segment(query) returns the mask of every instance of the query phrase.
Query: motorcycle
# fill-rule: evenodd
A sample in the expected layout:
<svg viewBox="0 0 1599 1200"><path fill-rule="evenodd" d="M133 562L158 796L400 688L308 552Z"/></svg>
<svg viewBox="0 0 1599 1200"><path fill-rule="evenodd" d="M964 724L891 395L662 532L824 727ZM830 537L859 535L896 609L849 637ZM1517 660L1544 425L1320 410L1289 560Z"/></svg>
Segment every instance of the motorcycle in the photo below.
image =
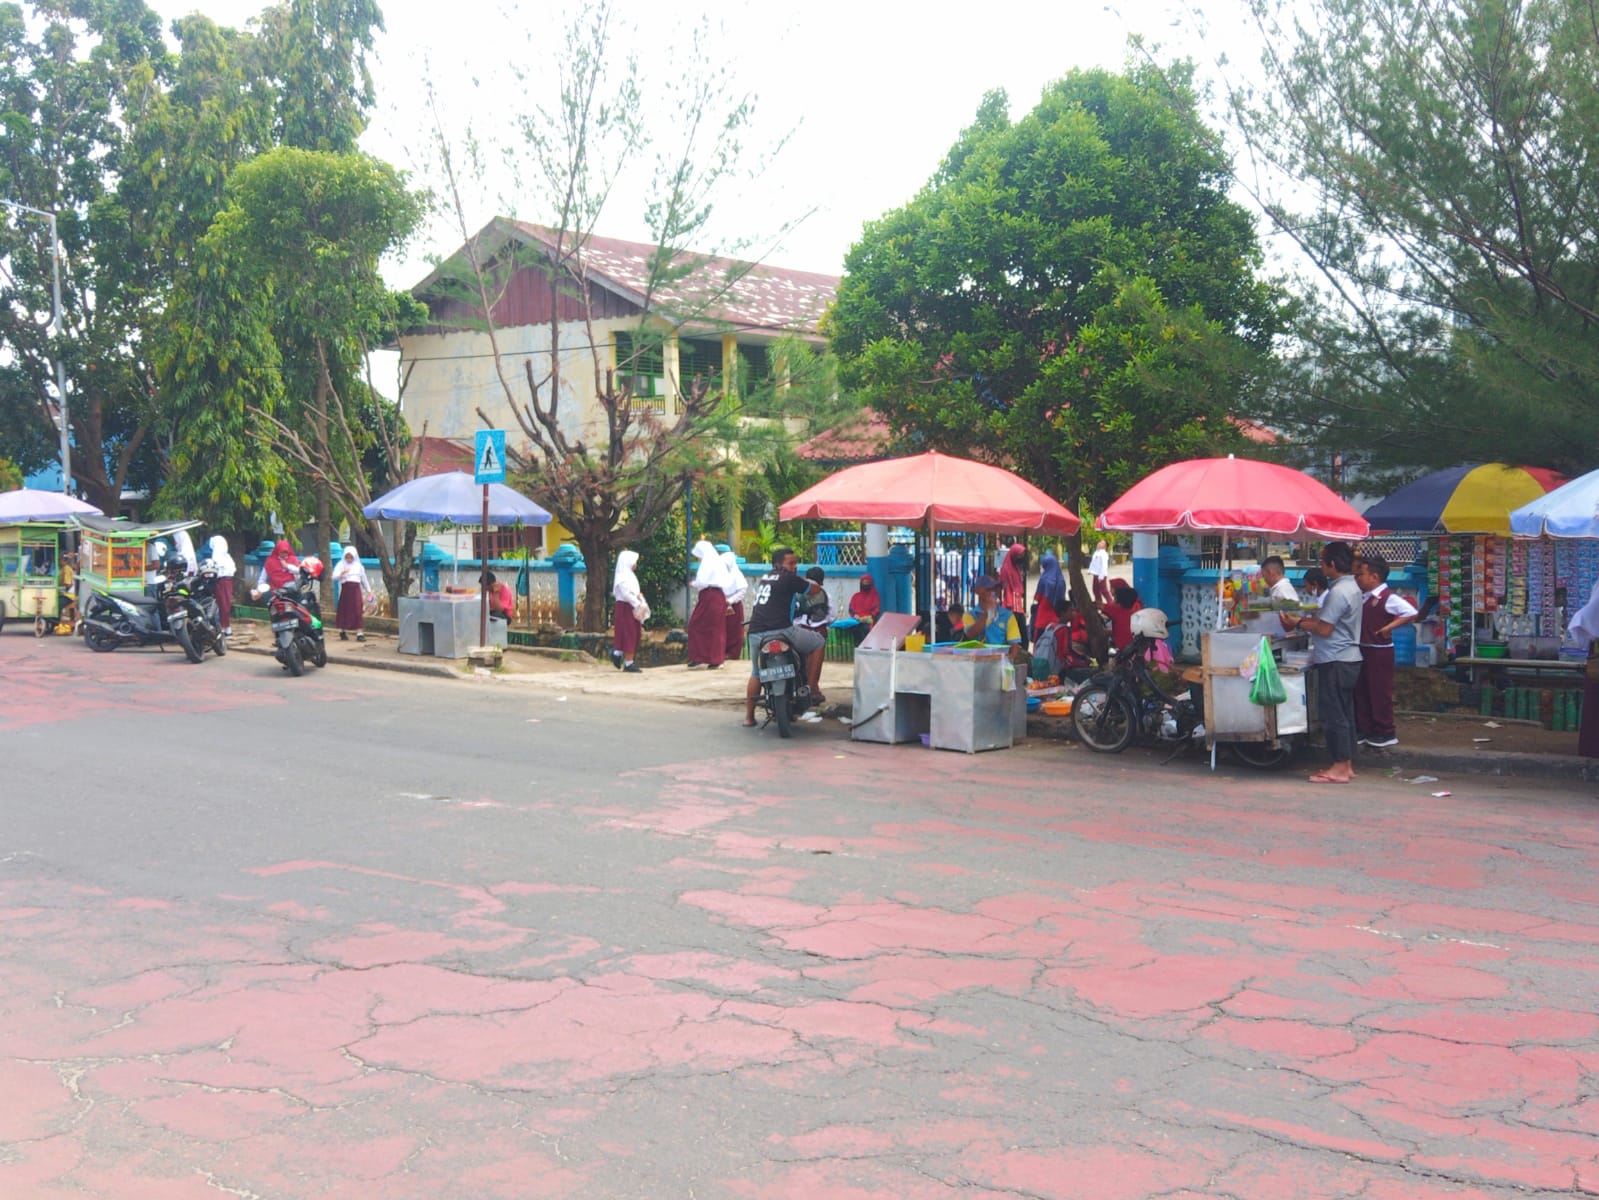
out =
<svg viewBox="0 0 1599 1200"><path fill-rule="evenodd" d="M125 645L156 645L164 650L166 642L177 640L168 623L168 599L183 579L181 560L174 557L164 567L157 595L120 595L98 589L90 594L83 609L81 632L88 646L96 652L109 652Z"/></svg>
<svg viewBox="0 0 1599 1200"><path fill-rule="evenodd" d="M1096 675L1073 696L1072 720L1077 736L1089 749L1101 753L1119 753L1135 741L1173 747L1171 757L1189 747L1204 743L1203 711L1190 694L1179 696L1168 694L1154 677L1148 661L1155 642L1168 636L1166 615L1157 609L1143 609L1132 615L1133 640L1118 655L1111 671ZM1248 766L1269 770L1284 767L1298 749L1292 738L1282 737L1275 743L1228 743L1232 754Z"/></svg>
<svg viewBox="0 0 1599 1200"><path fill-rule="evenodd" d="M790 738L793 725L811 705L811 693L807 684L804 658L782 632L762 636L759 646L756 677L760 688L757 703L767 714L762 727L775 721L780 737Z"/></svg>
<svg viewBox="0 0 1599 1200"><path fill-rule="evenodd" d="M219 657L226 653L226 642L221 631L220 615L214 595L216 570L208 565L192 576L174 575L162 592L161 599L166 625L191 663L201 663L205 649L210 649Z"/></svg>
<svg viewBox="0 0 1599 1200"><path fill-rule="evenodd" d="M271 591L268 603L270 625L276 644L273 656L295 677L302 675L307 662L320 668L327 666L327 654L319 605L314 588L322 573L322 562L313 556L301 561L296 578Z"/></svg>

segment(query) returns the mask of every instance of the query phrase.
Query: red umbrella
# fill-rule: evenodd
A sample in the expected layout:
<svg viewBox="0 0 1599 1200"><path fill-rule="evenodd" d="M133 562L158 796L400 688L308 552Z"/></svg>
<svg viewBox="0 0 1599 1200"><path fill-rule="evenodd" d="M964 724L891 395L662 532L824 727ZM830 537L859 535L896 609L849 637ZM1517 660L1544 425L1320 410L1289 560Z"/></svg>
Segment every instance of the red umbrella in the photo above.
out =
<svg viewBox="0 0 1599 1200"><path fill-rule="evenodd" d="M1169 465L1142 480L1106 509L1098 521L1104 530L1144 532L1167 531L1230 531L1268 533L1290 538L1350 539L1368 536L1368 521L1327 487L1304 473L1278 464L1231 457L1192 460Z"/></svg>
<svg viewBox="0 0 1599 1200"><path fill-rule="evenodd" d="M929 451L919 455L866 464L842 470L783 504L778 511L781 520L832 519L947 529L1011 533L1040 532L1069 535L1081 526L1078 517L1035 486L1005 469Z"/></svg>

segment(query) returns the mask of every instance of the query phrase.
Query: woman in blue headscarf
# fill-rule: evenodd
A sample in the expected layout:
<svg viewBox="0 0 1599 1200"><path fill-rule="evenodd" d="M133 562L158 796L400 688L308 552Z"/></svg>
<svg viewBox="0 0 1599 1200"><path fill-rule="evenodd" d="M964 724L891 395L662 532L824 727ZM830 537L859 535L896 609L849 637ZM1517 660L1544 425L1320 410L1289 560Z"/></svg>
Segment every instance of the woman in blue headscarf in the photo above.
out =
<svg viewBox="0 0 1599 1200"><path fill-rule="evenodd" d="M1068 608L1068 587L1057 557L1053 552L1045 552L1040 559L1041 574L1035 592L1036 605L1033 623L1034 637L1051 625L1061 621Z"/></svg>

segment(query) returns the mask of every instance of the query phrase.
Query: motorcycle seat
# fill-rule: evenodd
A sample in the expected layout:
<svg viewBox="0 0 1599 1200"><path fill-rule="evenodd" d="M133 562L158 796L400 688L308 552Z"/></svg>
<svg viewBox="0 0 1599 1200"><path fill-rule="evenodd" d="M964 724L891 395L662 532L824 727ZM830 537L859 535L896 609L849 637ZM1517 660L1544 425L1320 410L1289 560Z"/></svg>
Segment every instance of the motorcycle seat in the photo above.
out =
<svg viewBox="0 0 1599 1200"><path fill-rule="evenodd" d="M160 599L141 594L123 594L117 598L141 607L159 607L161 603Z"/></svg>

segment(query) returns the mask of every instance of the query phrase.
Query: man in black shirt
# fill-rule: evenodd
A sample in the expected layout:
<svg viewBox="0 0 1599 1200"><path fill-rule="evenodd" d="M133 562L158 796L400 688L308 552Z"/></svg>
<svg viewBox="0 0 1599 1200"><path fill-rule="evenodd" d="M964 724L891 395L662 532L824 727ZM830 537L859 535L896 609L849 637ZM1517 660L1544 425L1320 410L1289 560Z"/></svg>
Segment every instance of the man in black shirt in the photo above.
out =
<svg viewBox="0 0 1599 1200"><path fill-rule="evenodd" d="M755 707L760 691L758 676L760 642L774 633L783 632L805 661L807 682L815 704L820 705L826 699L819 690L819 678L824 656L825 638L819 632L793 625L793 600L800 595L821 590L822 586L797 574L797 556L794 551L779 546L772 554L773 570L759 579L752 587L753 605L748 630L748 643L751 671L746 691L746 710L744 726L755 726Z"/></svg>

